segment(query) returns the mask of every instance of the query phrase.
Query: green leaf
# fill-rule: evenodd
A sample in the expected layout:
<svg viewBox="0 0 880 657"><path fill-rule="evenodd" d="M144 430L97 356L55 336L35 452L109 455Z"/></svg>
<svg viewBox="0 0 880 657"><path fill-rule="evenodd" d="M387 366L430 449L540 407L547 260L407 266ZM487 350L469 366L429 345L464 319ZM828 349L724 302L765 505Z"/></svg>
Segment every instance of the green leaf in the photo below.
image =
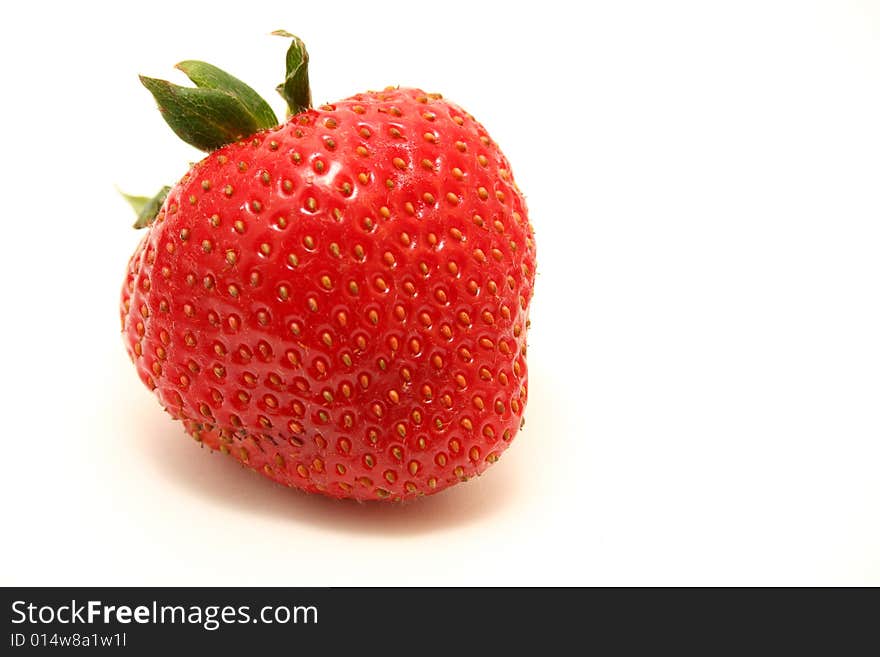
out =
<svg viewBox="0 0 880 657"><path fill-rule="evenodd" d="M140 215L145 206L152 200L148 197L130 195L117 189L118 193L130 204L136 215Z"/></svg>
<svg viewBox="0 0 880 657"><path fill-rule="evenodd" d="M176 68L182 71L198 88L213 89L226 93L237 98L244 106L254 119L255 123L263 129L267 129L278 125L278 120L274 112L267 102L252 88L240 80L220 69L208 63L195 60L187 60L177 64Z"/></svg>
<svg viewBox="0 0 880 657"><path fill-rule="evenodd" d="M216 89L183 87L163 80L140 76L141 82L153 95L166 122L181 139L203 151L211 151L259 131L262 127L238 98Z"/></svg>
<svg viewBox="0 0 880 657"><path fill-rule="evenodd" d="M171 188L168 186L163 186L152 198L130 195L118 190L123 197L131 206L137 215L137 219L133 225L134 228L141 229L146 227L153 223L167 196Z"/></svg>
<svg viewBox="0 0 880 657"><path fill-rule="evenodd" d="M308 110L311 106L311 95L308 72L309 55L301 39L284 30L277 30L271 33L277 36L281 36L292 40L286 55L286 73L284 82L276 88L288 104L288 116Z"/></svg>

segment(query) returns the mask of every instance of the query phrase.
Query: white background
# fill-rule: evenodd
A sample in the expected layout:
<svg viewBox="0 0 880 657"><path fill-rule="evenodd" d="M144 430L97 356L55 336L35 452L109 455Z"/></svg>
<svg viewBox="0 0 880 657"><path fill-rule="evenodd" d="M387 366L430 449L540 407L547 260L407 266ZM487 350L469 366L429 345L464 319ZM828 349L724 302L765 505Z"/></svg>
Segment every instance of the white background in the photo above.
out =
<svg viewBox="0 0 880 657"><path fill-rule="evenodd" d="M0 584L484 585L489 584L880 584L880 2L611 2L269 3L253 1L229 3L58 3L5 4L0 29L2 182L2 458L3 539L0 543ZM146 194L179 177L198 152L176 141L135 76L138 72L182 81L172 64L188 57L210 61L247 80L282 109L272 89L281 77L285 41L266 35L277 27L296 32L310 46L314 97L318 103L393 84L420 86L458 101L483 122L505 151L529 203L540 253L530 341L531 396L525 429L502 460L478 480L404 506L342 503L291 492L194 445L140 383L121 346L116 304L126 262L139 237L113 185Z"/></svg>

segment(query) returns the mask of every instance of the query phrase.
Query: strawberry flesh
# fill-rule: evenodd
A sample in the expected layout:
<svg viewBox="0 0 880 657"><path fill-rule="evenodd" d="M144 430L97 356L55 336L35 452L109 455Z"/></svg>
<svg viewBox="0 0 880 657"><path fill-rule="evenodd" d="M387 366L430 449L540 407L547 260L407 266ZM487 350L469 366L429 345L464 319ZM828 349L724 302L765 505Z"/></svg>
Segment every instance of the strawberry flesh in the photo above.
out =
<svg viewBox="0 0 880 657"><path fill-rule="evenodd" d="M529 303L534 285L535 249L526 206L505 158L480 124L458 106L415 88L363 94L291 117L285 124L214 151L190 170L172 190L130 263L122 293L121 316L126 347L143 381L195 439L288 486L332 496L362 499L400 499L434 493L484 471L508 446L521 425L528 389L525 353Z"/></svg>

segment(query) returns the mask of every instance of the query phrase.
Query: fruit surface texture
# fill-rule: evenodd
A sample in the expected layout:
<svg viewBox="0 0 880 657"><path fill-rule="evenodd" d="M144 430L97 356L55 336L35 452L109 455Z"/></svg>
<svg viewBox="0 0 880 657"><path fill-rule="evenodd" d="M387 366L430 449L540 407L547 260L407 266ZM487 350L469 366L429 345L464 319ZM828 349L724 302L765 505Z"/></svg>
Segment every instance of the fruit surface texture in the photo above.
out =
<svg viewBox="0 0 880 657"><path fill-rule="evenodd" d="M340 498L396 500L434 493L482 472L507 449L522 424L528 393L526 339L535 273L535 245L525 203L504 155L480 123L457 105L417 89L389 88L294 114L277 127L250 134L210 152L174 185L129 263L121 298L123 340L141 379L194 439L287 486Z"/></svg>

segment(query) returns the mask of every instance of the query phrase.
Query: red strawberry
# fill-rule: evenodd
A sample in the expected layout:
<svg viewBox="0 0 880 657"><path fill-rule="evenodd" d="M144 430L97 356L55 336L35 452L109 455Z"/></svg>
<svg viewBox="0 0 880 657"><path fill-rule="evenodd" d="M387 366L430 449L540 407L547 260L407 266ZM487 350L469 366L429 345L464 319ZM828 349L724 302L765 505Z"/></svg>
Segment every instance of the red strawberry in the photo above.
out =
<svg viewBox="0 0 880 657"><path fill-rule="evenodd" d="M269 108L249 87L215 68L195 61L179 65L198 86L194 90L143 77L172 128L186 140L211 152L171 188L131 261L122 293L122 324L127 349L143 381L197 441L224 452L282 484L335 497L392 500L433 493L480 473L506 450L521 424L527 396L526 337L535 270L535 249L525 203L503 154L474 117L438 95L402 88L361 94L310 110L305 50L293 36L286 81L279 89L291 105L292 117L278 126ZM148 223L163 199L161 193L149 208L140 200L141 223Z"/></svg>

